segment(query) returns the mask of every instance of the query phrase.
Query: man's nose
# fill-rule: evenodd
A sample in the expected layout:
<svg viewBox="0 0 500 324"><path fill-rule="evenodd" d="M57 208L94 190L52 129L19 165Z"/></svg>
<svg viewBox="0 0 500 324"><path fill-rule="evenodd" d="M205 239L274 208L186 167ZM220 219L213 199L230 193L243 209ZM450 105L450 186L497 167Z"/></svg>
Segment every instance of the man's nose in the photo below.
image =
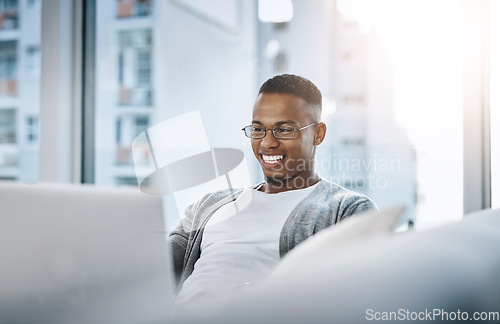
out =
<svg viewBox="0 0 500 324"><path fill-rule="evenodd" d="M274 135L272 131L273 130L268 130L264 138L262 138L261 142L261 146L265 148L269 148L276 147L279 145L279 142Z"/></svg>

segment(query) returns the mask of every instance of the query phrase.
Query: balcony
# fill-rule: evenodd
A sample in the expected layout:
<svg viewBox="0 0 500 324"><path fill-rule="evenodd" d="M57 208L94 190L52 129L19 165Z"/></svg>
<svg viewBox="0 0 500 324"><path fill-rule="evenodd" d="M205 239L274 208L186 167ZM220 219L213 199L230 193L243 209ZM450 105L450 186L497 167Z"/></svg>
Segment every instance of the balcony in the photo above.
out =
<svg viewBox="0 0 500 324"><path fill-rule="evenodd" d="M143 87L141 88L128 88L121 85L119 92L119 106L152 106L152 89Z"/></svg>
<svg viewBox="0 0 500 324"><path fill-rule="evenodd" d="M19 154L18 149L16 146L10 145L0 145L0 168L5 168L14 167L18 166L19 160Z"/></svg>
<svg viewBox="0 0 500 324"><path fill-rule="evenodd" d="M18 83L16 79L0 79L0 96L13 96L17 95L18 91Z"/></svg>
<svg viewBox="0 0 500 324"><path fill-rule="evenodd" d="M1 11L0 14L0 31L3 30L8 30L17 29L19 20L18 17L18 13L17 9L11 9L9 10Z"/></svg>
<svg viewBox="0 0 500 324"><path fill-rule="evenodd" d="M152 162L151 152L150 151L149 146L139 147L141 146L134 147L133 151L131 145L129 146L118 145L116 149L116 160L115 158L116 165L135 165L136 168L140 168L149 167Z"/></svg>
<svg viewBox="0 0 500 324"><path fill-rule="evenodd" d="M121 19L124 18L149 16L151 13L151 0L122 0L117 2L117 17Z"/></svg>
<svg viewBox="0 0 500 324"><path fill-rule="evenodd" d="M131 165L133 164L132 155L131 149L128 147L118 146L116 152L116 164L119 165Z"/></svg>

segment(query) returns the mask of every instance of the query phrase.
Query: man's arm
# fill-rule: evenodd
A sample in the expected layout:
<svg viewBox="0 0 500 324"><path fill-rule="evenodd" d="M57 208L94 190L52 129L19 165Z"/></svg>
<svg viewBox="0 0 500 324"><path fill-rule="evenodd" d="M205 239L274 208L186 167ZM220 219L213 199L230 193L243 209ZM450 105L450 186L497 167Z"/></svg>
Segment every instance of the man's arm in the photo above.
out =
<svg viewBox="0 0 500 324"><path fill-rule="evenodd" d="M191 231L195 228L194 223L194 218L200 207L210 194L207 194L199 201L188 206L185 211L184 217L180 221L179 225L170 233L167 242L168 245L172 254L173 266L177 283L180 283L184 267L186 255L190 234Z"/></svg>
<svg viewBox="0 0 500 324"><path fill-rule="evenodd" d="M377 206L375 204L372 200L368 199L365 200L367 201L362 201L357 204L352 210L352 214L360 213L371 210L378 210Z"/></svg>
<svg viewBox="0 0 500 324"><path fill-rule="evenodd" d="M199 245L202 240L191 241L204 222L203 213L207 208L211 208L214 204L219 203L224 198L231 196L233 200L240 194L242 190L233 190L226 189L213 193L206 194L202 199L186 208L184 217L181 220L179 225L170 233L167 241L171 250L176 277L179 284L186 266L189 270L199 256ZM196 252L188 256L186 252L188 248ZM193 249L193 245L198 248Z"/></svg>
<svg viewBox="0 0 500 324"><path fill-rule="evenodd" d="M180 280L184 265L184 260L186 252L187 245L188 239L188 233L185 233L182 228L182 224L179 224L176 229L171 232L167 240L167 243L170 249L172 257L174 271L177 282L181 281Z"/></svg>
<svg viewBox="0 0 500 324"><path fill-rule="evenodd" d="M354 214L362 213L368 211L374 210L378 210L378 209L375 203L370 199L366 197L363 197L358 199L351 204L345 209L340 218L338 221L341 221Z"/></svg>

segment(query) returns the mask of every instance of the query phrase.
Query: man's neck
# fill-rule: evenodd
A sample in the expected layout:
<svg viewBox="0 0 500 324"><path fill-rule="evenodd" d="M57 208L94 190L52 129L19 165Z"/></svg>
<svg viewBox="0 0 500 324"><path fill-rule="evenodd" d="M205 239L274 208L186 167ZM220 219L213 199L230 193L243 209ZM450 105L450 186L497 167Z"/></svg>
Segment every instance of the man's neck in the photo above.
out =
<svg viewBox="0 0 500 324"><path fill-rule="evenodd" d="M266 179L266 181L263 185L259 190L266 193L273 194L293 190L304 189L313 185L314 185L320 181L319 175L315 174L307 179L301 178L295 178L283 180L273 179Z"/></svg>

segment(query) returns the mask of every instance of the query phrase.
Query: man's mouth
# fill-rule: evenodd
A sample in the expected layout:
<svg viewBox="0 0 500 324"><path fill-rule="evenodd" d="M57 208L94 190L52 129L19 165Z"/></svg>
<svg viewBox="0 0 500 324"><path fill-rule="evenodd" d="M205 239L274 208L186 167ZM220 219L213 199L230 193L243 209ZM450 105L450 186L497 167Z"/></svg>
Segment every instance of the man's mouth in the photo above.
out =
<svg viewBox="0 0 500 324"><path fill-rule="evenodd" d="M269 155L261 154L263 162L267 165L272 166L274 166L278 164L284 159L285 155Z"/></svg>

